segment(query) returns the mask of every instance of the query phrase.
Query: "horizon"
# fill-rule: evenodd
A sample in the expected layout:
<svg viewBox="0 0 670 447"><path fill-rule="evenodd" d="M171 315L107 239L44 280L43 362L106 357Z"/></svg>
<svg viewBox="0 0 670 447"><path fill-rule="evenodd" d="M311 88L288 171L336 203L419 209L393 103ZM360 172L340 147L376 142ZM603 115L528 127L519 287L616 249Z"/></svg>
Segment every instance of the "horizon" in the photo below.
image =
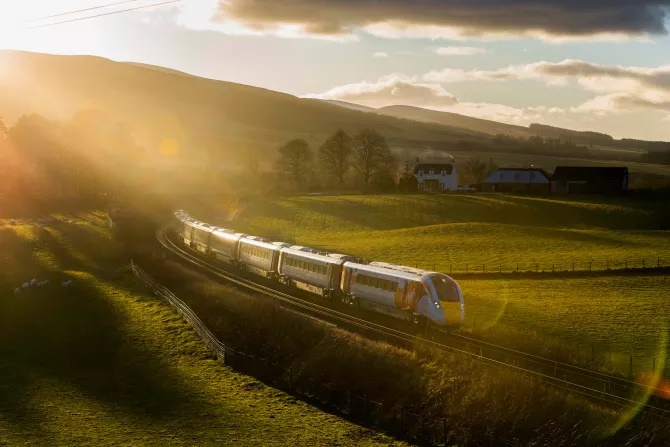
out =
<svg viewBox="0 0 670 447"><path fill-rule="evenodd" d="M260 2L258 8L244 0L222 3L214 0L186 1L116 14L126 8L151 6L156 0L140 0L92 11L69 14L83 7L101 7L105 4L70 0L55 5L43 0L27 0L18 7L5 5L4 19L0 19L0 48L54 54L100 56L114 61L152 65L214 80L237 83L304 97L338 100L375 108L397 105L412 106L524 126L535 123L569 129L604 133L617 138L670 141L670 39L668 35L668 1L624 2L614 7L595 3L581 7L562 0L545 0L531 8L527 0L485 1L488 13L477 17L474 5L456 1L426 2L424 13L412 10L396 0L386 1L373 11L363 3L296 2L285 11ZM458 27L449 16L450 11L472 20L469 28ZM523 21L507 14L498 22L490 18L506 8L524 16ZM44 28L25 29L26 20L59 15L31 22ZM545 22L541 13L562 11ZM91 18L99 12L112 15Z"/></svg>

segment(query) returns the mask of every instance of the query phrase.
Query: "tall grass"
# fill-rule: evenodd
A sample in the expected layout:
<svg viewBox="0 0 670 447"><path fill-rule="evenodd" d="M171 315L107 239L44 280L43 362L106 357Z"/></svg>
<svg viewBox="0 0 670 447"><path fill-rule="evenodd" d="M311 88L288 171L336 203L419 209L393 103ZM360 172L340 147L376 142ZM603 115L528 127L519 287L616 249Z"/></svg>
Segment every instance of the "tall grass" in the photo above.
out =
<svg viewBox="0 0 670 447"><path fill-rule="evenodd" d="M663 421L638 417L628 429L607 437L605 433L618 424L621 413L601 407L578 396L567 394L506 370L492 369L474 361L419 347L414 351L408 351L360 337L314 320L277 309L268 298L254 296L229 286L214 283L172 262L154 265L149 271L187 303L222 341L252 355L258 355L291 368L295 373L313 377L340 389L346 389L375 401L383 401L385 410L390 413L402 407L437 418L446 417L453 436L463 444L488 442L492 439L522 439L522 445L536 443L540 445L620 445L633 439L641 441L670 440Z"/></svg>

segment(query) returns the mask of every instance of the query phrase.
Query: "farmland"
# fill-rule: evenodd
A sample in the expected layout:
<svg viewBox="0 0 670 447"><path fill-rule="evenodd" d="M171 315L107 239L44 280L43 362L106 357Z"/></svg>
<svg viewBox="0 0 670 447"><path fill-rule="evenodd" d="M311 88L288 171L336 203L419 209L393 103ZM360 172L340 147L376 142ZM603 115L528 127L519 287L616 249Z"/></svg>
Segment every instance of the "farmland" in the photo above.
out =
<svg viewBox="0 0 670 447"><path fill-rule="evenodd" d="M171 308L148 293L122 266L128 262L111 236L102 213L85 213L41 227L25 224L11 225L5 220L0 227L0 385L0 445L208 445L234 443L238 445L309 445L332 444L390 445L392 440L319 411L285 394L266 387L250 377L234 373L214 360L199 338ZM51 281L49 286L25 289L14 295L14 287L33 278ZM72 286L64 289L60 282L72 280Z"/></svg>
<svg viewBox="0 0 670 447"><path fill-rule="evenodd" d="M481 271L485 264L490 271L533 270L565 270L590 268L603 271L607 268L640 267L644 257L647 265L670 265L670 238L667 231L659 230L663 217L663 204L657 201L620 198L547 198L481 194L483 195L294 197L273 201L261 200L228 204L228 213L237 217L232 224L236 229L273 238L374 259L457 273L467 269ZM663 276L604 276L586 278L570 277L504 278L468 276L460 280L466 300L466 328L490 332L494 342L506 343L513 339L523 343L524 334L532 333L539 344L548 340L609 357L623 369L628 369L628 356L633 355L635 364L651 368L654 357L660 362L667 345L670 282Z"/></svg>
<svg viewBox="0 0 670 447"><path fill-rule="evenodd" d="M447 272L481 269L485 264L492 270L530 269L551 270L553 264L558 269L585 268L591 263L593 269L622 268L627 260L631 266L640 266L643 257L647 266L664 261L670 265L670 239L667 232L661 230L663 215L658 202L608 199L601 202L591 199L560 199L480 194L482 195L297 197L274 201L258 200L238 205L233 211L238 217L234 224L240 230L273 238L353 254L362 257L419 266Z"/></svg>

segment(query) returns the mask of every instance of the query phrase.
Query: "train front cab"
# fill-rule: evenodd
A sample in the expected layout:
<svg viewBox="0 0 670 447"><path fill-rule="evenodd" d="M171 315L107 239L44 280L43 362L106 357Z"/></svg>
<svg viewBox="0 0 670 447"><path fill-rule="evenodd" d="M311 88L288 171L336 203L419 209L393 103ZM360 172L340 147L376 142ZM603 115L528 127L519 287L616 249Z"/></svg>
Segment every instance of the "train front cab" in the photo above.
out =
<svg viewBox="0 0 670 447"><path fill-rule="evenodd" d="M454 329L458 328L462 325L464 317L464 305L462 292L458 283L449 276L439 273L431 273L422 278L422 280L432 299L433 308L424 310L429 319L439 326L449 329Z"/></svg>

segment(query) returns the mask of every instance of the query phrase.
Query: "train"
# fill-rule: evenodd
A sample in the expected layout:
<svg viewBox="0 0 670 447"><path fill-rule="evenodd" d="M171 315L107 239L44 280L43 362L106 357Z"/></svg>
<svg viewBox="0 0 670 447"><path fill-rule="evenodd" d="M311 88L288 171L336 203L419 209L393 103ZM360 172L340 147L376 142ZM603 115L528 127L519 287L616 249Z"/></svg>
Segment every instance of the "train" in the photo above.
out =
<svg viewBox="0 0 670 447"><path fill-rule="evenodd" d="M363 263L348 255L322 252L312 248L274 241L261 237L240 233L193 219L184 210L175 212L175 230L181 243L221 264L331 300L339 300L348 305L369 310L418 324L426 324L444 328L457 328L462 324L464 317L464 304L462 291L457 282L449 276L442 273L381 262Z"/></svg>

